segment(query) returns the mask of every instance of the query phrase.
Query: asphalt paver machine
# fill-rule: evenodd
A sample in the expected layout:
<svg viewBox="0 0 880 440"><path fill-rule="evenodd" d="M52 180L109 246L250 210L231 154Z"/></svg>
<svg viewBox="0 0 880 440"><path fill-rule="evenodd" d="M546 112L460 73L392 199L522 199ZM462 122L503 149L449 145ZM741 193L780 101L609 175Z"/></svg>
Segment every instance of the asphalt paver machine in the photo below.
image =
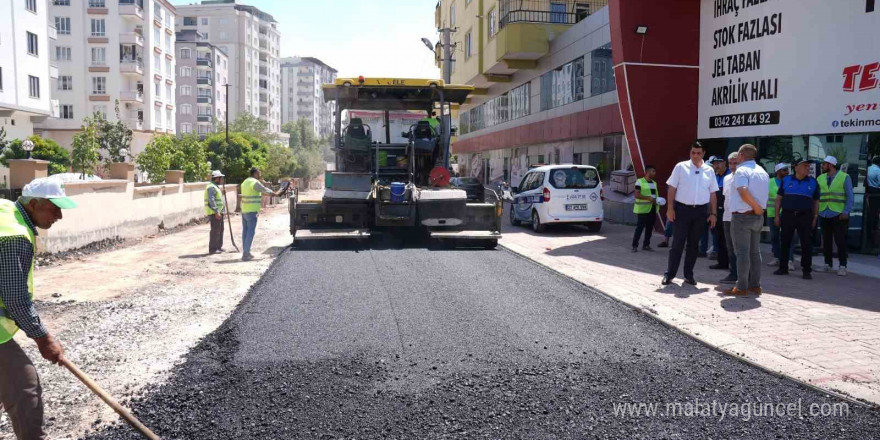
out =
<svg viewBox="0 0 880 440"><path fill-rule="evenodd" d="M450 117L437 117L433 115L448 115L453 104L463 104L474 87L461 85L448 85L439 80L374 78L341 78L323 86L324 100L336 102L334 151L335 155L335 171L328 173L322 200L301 200L297 192L290 199L290 231L296 243L308 240L349 239L365 239L378 232L389 234L424 234L432 239L463 246L496 247L500 236L502 210L500 196L491 202L468 202L464 190L449 187L449 151L451 132ZM392 142L390 112L420 112L423 118L403 132L397 142ZM371 127L358 117L351 117L343 127L343 116L358 110L380 112L385 117L381 127Z"/></svg>

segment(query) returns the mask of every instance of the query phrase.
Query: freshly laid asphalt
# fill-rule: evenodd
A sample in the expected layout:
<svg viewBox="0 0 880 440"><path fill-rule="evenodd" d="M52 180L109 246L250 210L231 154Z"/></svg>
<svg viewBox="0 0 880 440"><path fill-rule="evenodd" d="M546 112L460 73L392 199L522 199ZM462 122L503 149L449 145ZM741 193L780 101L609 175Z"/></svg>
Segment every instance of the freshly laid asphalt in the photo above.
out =
<svg viewBox="0 0 880 440"><path fill-rule="evenodd" d="M852 404L767 373L712 350L586 287L503 250L440 250L376 241L362 248L318 246L284 252L223 327L206 338L174 372L169 382L130 404L137 416L164 439L461 438L635 438L658 439L757 438L786 439L877 438L880 434L880 410ZM615 415L615 404L660 404L657 415ZM129 427L119 425L92 434L87 438L140 438ZM679 408L680 414L666 413L666 404ZM812 416L812 409L838 414ZM769 406L788 413L770 415Z"/></svg>

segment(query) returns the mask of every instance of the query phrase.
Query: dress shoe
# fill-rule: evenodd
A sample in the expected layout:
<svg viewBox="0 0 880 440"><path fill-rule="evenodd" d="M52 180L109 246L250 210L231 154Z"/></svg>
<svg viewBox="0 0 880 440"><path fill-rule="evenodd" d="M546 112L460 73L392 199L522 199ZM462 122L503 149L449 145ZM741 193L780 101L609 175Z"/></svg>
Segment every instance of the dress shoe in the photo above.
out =
<svg viewBox="0 0 880 440"><path fill-rule="evenodd" d="M644 251L654 251L654 250L651 246L647 245L646 245L642 247L643 252Z"/></svg>
<svg viewBox="0 0 880 440"><path fill-rule="evenodd" d="M658 248L668 248L669 246L668 242L662 242L657 245Z"/></svg>
<svg viewBox="0 0 880 440"><path fill-rule="evenodd" d="M719 264L715 264L709 266L710 269L725 270L729 270L729 267L726 265Z"/></svg>
<svg viewBox="0 0 880 440"><path fill-rule="evenodd" d="M758 295L761 295L762 293L762 288L760 287L756 287L754 288L749 288L747 291L747 293Z"/></svg>
<svg viewBox="0 0 880 440"><path fill-rule="evenodd" d="M749 292L745 290L741 290L735 287L732 287L734 288L724 290L722 293L726 295L728 295L743 296L748 295Z"/></svg>
<svg viewBox="0 0 880 440"><path fill-rule="evenodd" d="M695 286L697 285L697 282L692 278L685 278L685 283Z"/></svg>
<svg viewBox="0 0 880 440"><path fill-rule="evenodd" d="M670 278L668 274L664 274L661 284L666 285L668 285L672 283L672 279Z"/></svg>
<svg viewBox="0 0 880 440"><path fill-rule="evenodd" d="M788 275L789 273L790 272L786 269L780 268L773 272L774 275Z"/></svg>
<svg viewBox="0 0 880 440"><path fill-rule="evenodd" d="M635 253L638 252L638 248L637 247L633 247L631 251L631 252Z"/></svg>
<svg viewBox="0 0 880 440"><path fill-rule="evenodd" d="M812 277L811 273L807 272L804 272L802 276L803 279L810 280L812 279Z"/></svg>

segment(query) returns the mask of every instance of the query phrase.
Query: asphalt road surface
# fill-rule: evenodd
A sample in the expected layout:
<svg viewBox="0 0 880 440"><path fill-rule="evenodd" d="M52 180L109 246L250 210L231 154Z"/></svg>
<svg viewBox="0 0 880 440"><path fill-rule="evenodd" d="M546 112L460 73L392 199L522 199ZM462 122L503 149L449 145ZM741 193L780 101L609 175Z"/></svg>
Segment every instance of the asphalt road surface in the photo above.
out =
<svg viewBox="0 0 880 440"><path fill-rule="evenodd" d="M880 432L880 412L843 401L764 372L716 352L588 288L505 251L439 250L374 243L361 249L322 247L284 252L225 325L204 340L175 371L171 381L131 404L138 416L165 439L405 438L410 439L463 438L638 438L655 439L760 438L785 439L876 438ZM88 438L139 438L127 426L113 426Z"/></svg>

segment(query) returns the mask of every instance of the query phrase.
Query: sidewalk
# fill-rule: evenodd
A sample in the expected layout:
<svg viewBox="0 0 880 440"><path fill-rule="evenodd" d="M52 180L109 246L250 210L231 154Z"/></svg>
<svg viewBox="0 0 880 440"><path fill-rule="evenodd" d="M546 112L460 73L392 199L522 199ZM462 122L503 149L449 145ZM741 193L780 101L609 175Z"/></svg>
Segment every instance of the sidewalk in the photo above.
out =
<svg viewBox="0 0 880 440"><path fill-rule="evenodd" d="M877 279L859 273L877 274L879 262L873 257L860 258L848 277L816 272L812 281L801 279L799 269L786 277L773 275L770 267L762 266L763 296L726 297L717 283L728 272L708 269L715 262L704 258L698 260L695 272L698 286L690 286L677 279L669 286L662 286L660 282L667 263L667 249L658 249L654 252L631 253L632 227L605 223L601 233L593 234L580 227L549 228L547 233L537 235L525 227L511 227L506 221L501 245L534 261L575 279L631 306L645 311L692 336L735 356L739 356L769 369L824 388L880 405L880 291ZM660 237L655 234L652 245L660 242ZM823 262L820 257L813 262L818 266Z"/></svg>

